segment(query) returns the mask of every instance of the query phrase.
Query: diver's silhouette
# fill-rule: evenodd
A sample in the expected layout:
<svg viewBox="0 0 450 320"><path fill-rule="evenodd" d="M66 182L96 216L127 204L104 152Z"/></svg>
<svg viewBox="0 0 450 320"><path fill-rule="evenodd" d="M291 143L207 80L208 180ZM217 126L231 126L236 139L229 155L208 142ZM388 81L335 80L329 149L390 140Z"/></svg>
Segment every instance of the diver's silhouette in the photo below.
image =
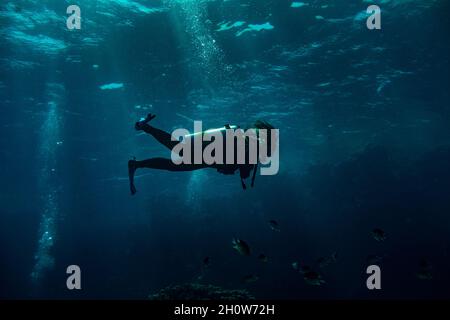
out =
<svg viewBox="0 0 450 320"><path fill-rule="evenodd" d="M209 165L205 163L195 164L191 160L191 164L175 164L171 159L157 157L139 161L134 159L128 161L128 169L131 194L135 195L136 191L134 183L135 170L145 168L173 171L190 171L208 168L215 168L219 172L223 174L234 174L238 169L239 171L243 189L247 189L244 180L250 176L250 173L253 169L252 187L253 187L255 175L257 169L257 165L248 163L242 164L235 164L238 162L234 160L234 164L213 164ZM146 118L140 121L135 123L135 129L139 131L143 131L153 136L157 141L171 150L180 142L176 141L172 141L169 133L149 125L150 121L155 118L156 115L148 114ZM266 122L258 121L254 126L260 129L273 129L273 127ZM210 142L203 145L203 148ZM192 156L195 153L191 152Z"/></svg>

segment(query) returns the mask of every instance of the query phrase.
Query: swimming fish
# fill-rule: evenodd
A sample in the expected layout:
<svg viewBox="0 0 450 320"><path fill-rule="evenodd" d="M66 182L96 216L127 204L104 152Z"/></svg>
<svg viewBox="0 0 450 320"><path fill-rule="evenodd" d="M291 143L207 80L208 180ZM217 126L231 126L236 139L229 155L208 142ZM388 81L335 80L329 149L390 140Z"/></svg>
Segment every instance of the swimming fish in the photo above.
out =
<svg viewBox="0 0 450 320"><path fill-rule="evenodd" d="M416 273L416 277L419 279L424 280L432 280L433 278L433 277L431 272L426 270L420 270Z"/></svg>
<svg viewBox="0 0 450 320"><path fill-rule="evenodd" d="M232 244L233 249L235 249L239 254L243 255L248 256L251 254L249 245L244 241L239 239L233 239Z"/></svg>
<svg viewBox="0 0 450 320"><path fill-rule="evenodd" d="M416 277L422 280L430 280L433 278L432 271L432 267L428 260L424 259L421 259L419 262L419 270L416 274Z"/></svg>
<svg viewBox="0 0 450 320"><path fill-rule="evenodd" d="M243 282L246 283L253 283L259 280L259 277L256 275L247 275L243 278Z"/></svg>
<svg viewBox="0 0 450 320"><path fill-rule="evenodd" d="M384 259L382 256L376 255L370 254L372 255L368 255L366 259L366 262L371 265L376 265L382 263Z"/></svg>
<svg viewBox="0 0 450 320"><path fill-rule="evenodd" d="M266 255L262 254L261 253L258 257L258 261L259 260L264 263L267 263L268 261L268 257Z"/></svg>
<svg viewBox="0 0 450 320"><path fill-rule="evenodd" d="M274 231L279 232L280 230L280 228L278 222L275 220L270 220L269 223L270 228Z"/></svg>
<svg viewBox="0 0 450 320"><path fill-rule="evenodd" d="M323 268L333 263L337 262L337 253L335 252L333 252L330 256L326 257L320 257L317 261L318 266L321 268Z"/></svg>
<svg viewBox="0 0 450 320"><path fill-rule="evenodd" d="M318 273L314 271L309 271L303 274L304 279L307 284L316 286L320 286L326 283L325 280L323 280L321 275Z"/></svg>
<svg viewBox="0 0 450 320"><path fill-rule="evenodd" d="M209 256L208 256L204 258L203 261L203 266L204 268L208 268L210 265L211 260Z"/></svg>
<svg viewBox="0 0 450 320"><path fill-rule="evenodd" d="M385 232L382 229L376 228L374 229L373 229L371 234L375 240L380 242L386 240L386 236Z"/></svg>
<svg viewBox="0 0 450 320"><path fill-rule="evenodd" d="M294 270L300 273L304 274L311 271L311 268L309 266L301 264L297 262L294 262L291 264Z"/></svg>

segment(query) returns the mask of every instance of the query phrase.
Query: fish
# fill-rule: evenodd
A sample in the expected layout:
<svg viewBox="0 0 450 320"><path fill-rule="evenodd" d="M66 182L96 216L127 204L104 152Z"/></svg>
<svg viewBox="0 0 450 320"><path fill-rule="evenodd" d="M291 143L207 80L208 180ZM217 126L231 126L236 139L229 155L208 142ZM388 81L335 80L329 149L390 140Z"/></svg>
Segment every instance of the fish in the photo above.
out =
<svg viewBox="0 0 450 320"><path fill-rule="evenodd" d="M419 262L419 270L420 271L416 272L416 277L422 280L432 280L433 278L432 271L432 267L431 263L427 260L425 259L421 259Z"/></svg>
<svg viewBox="0 0 450 320"><path fill-rule="evenodd" d="M430 271L424 270L420 270L416 273L416 277L421 280L432 280L433 278L432 273Z"/></svg>
<svg viewBox="0 0 450 320"><path fill-rule="evenodd" d="M266 255L262 254L261 253L258 257L258 261L259 260L264 263L267 263L268 261L268 257Z"/></svg>
<svg viewBox="0 0 450 320"><path fill-rule="evenodd" d="M371 254L367 256L366 261L368 264L372 265L376 265L382 263L384 259L384 257L382 256Z"/></svg>
<svg viewBox="0 0 450 320"><path fill-rule="evenodd" d="M203 261L203 266L204 268L208 268L210 266L211 260L209 256L208 256L204 258Z"/></svg>
<svg viewBox="0 0 450 320"><path fill-rule="evenodd" d="M294 270L300 273L304 274L311 271L311 268L309 266L301 264L297 262L294 262L291 264Z"/></svg>
<svg viewBox="0 0 450 320"><path fill-rule="evenodd" d="M386 236L385 232L382 229L376 228L374 229L373 229L371 233L372 235L375 240L380 242L386 240Z"/></svg>
<svg viewBox="0 0 450 320"><path fill-rule="evenodd" d="M202 264L200 270L200 275L196 279L200 281L203 280L205 276L206 270L210 267L211 259L209 256L207 256L203 259Z"/></svg>
<svg viewBox="0 0 450 320"><path fill-rule="evenodd" d="M310 267L306 265L302 265L301 267L300 265L299 272L303 274L310 272L311 272L311 267Z"/></svg>
<svg viewBox="0 0 450 320"><path fill-rule="evenodd" d="M252 275L247 275L241 280L245 283L253 283L259 280L259 277L256 275L250 274Z"/></svg>
<svg viewBox="0 0 450 320"><path fill-rule="evenodd" d="M233 239L232 244L233 249L235 249L239 254L247 256L250 256L251 253L249 245L243 240L239 239Z"/></svg>
<svg viewBox="0 0 450 320"><path fill-rule="evenodd" d="M431 263L426 259L422 258L421 260L420 258L419 265L420 269L429 270L432 268Z"/></svg>
<svg viewBox="0 0 450 320"><path fill-rule="evenodd" d="M333 252L330 256L326 257L321 257L316 261L319 267L322 268L323 268L333 263L337 262L337 253L335 252Z"/></svg>
<svg viewBox="0 0 450 320"><path fill-rule="evenodd" d="M310 285L319 286L320 286L326 283L325 280L323 280L321 275L320 274L312 270L305 273L304 273L303 277L306 283Z"/></svg>
<svg viewBox="0 0 450 320"><path fill-rule="evenodd" d="M329 263L328 264L328 259L324 257L320 257L322 258L317 259L317 264L318 264L320 268L326 267Z"/></svg>
<svg viewBox="0 0 450 320"><path fill-rule="evenodd" d="M333 252L330 257L331 258L333 262L337 262L338 257L337 252Z"/></svg>
<svg viewBox="0 0 450 320"><path fill-rule="evenodd" d="M277 221L275 220L271 220L268 222L270 227L273 231L280 232L280 227Z"/></svg>

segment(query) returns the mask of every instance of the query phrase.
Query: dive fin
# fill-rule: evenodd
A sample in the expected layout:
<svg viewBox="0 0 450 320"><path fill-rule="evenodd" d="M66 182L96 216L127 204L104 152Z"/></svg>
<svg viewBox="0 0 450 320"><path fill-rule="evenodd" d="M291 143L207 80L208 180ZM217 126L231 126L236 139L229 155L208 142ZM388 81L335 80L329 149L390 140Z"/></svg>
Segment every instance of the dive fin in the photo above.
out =
<svg viewBox="0 0 450 320"><path fill-rule="evenodd" d="M136 161L134 158L133 160L129 160L128 165L128 171L130 187L130 191L133 196L137 191L136 188L134 184L134 177L136 169Z"/></svg>
<svg viewBox="0 0 450 320"><path fill-rule="evenodd" d="M254 186L255 179L258 166L258 164L257 162L254 166L252 179L251 184L252 189Z"/></svg>

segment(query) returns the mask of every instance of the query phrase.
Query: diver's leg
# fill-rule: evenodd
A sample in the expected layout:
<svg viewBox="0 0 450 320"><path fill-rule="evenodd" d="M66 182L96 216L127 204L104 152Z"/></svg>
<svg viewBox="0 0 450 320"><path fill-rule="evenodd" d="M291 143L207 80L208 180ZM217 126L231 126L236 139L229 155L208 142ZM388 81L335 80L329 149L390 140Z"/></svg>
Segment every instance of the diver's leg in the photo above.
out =
<svg viewBox="0 0 450 320"><path fill-rule="evenodd" d="M157 116L150 113L145 117L147 118L142 119L139 121L135 123L135 129L139 131L141 128L140 127L145 124L146 124L156 117Z"/></svg>
<svg viewBox="0 0 450 320"><path fill-rule="evenodd" d="M141 126L141 130L151 135L160 143L165 146L171 151L174 147L176 145L180 142L178 141L172 141L171 138L171 134L168 133L160 129L154 127L147 124L145 124Z"/></svg>
<svg viewBox="0 0 450 320"><path fill-rule="evenodd" d="M175 164L171 159L163 158L153 158L140 161L130 160L134 162L134 166L135 164L136 169L141 168L146 168L163 170L172 171L191 171L201 169L209 166L206 164Z"/></svg>
<svg viewBox="0 0 450 320"><path fill-rule="evenodd" d="M173 147L179 143L178 141L172 141L171 139L171 135L165 131L161 130L149 125L148 122L155 118L155 115L150 114L149 113L145 119L140 121L135 124L135 129L139 131L141 130L151 135L159 142L172 151Z"/></svg>
<svg viewBox="0 0 450 320"><path fill-rule="evenodd" d="M136 194L136 189L134 183L134 179L135 171L140 168L144 168L164 170L172 171L176 172L187 171L191 171L205 168L210 166L203 164L178 164L173 163L171 159L161 158L152 158L141 161L131 160L128 162L128 166L130 185L130 190L132 194Z"/></svg>

